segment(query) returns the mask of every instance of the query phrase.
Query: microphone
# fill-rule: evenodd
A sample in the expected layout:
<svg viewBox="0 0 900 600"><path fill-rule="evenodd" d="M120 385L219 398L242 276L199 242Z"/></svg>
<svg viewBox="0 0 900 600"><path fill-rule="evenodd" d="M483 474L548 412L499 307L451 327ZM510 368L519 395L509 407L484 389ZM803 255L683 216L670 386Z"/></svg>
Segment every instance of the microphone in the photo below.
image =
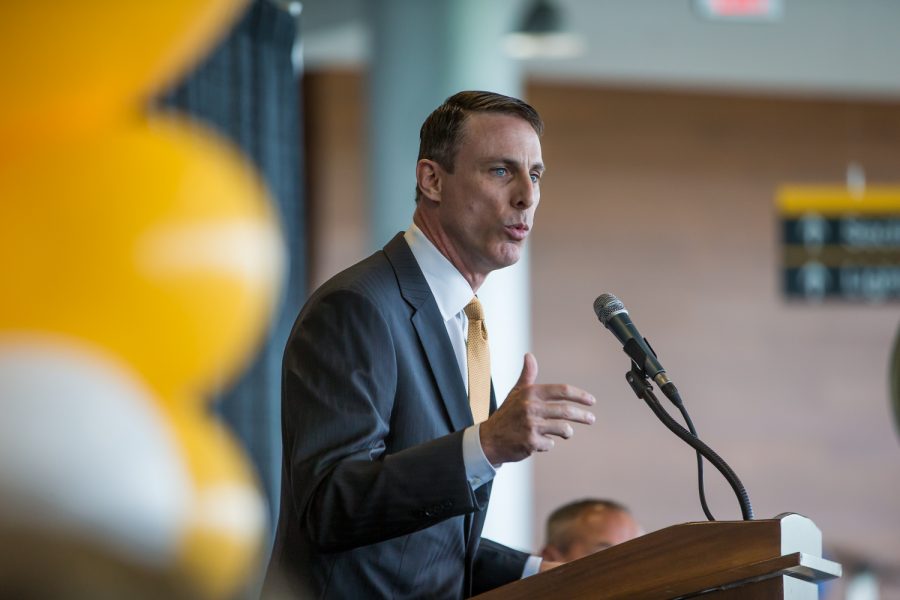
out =
<svg viewBox="0 0 900 600"><path fill-rule="evenodd" d="M753 510L746 490L735 473L721 457L700 440L675 386L668 376L646 339L639 333L623 303L612 294L604 293L595 299L593 306L595 313L602 324L613 333L622 344L625 352L643 372L639 374L634 366L626 375L626 379L638 397L645 401L657 417L674 433L697 451L698 478L701 506L709 521L715 521L707 506L703 480L702 457L706 459L722 473L738 497L744 520L753 520ZM687 429L678 424L660 404L653 393L651 385L644 378L647 374L651 377L682 414L687 425Z"/></svg>
<svg viewBox="0 0 900 600"><path fill-rule="evenodd" d="M625 353L656 382L662 392L674 402L680 403L680 396L674 385L668 377L664 368L644 337L640 334L630 318L628 311L620 300L612 294L604 293L595 299L593 306L595 313L602 324L611 331L623 346Z"/></svg>

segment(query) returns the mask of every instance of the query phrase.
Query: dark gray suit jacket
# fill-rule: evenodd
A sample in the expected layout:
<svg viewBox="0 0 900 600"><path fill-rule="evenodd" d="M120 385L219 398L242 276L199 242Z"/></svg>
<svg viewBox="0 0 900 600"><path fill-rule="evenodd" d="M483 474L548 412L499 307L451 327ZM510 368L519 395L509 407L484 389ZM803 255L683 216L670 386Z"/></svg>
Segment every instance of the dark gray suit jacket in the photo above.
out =
<svg viewBox="0 0 900 600"><path fill-rule="evenodd" d="M304 598L462 598L519 579L528 555L480 538L490 493L490 484L473 491L467 481L462 455L463 429L473 424L464 385L440 312L423 275L402 235L398 235L381 251L332 278L311 296L295 323L284 354L282 392L283 466L281 510L270 568Z"/></svg>

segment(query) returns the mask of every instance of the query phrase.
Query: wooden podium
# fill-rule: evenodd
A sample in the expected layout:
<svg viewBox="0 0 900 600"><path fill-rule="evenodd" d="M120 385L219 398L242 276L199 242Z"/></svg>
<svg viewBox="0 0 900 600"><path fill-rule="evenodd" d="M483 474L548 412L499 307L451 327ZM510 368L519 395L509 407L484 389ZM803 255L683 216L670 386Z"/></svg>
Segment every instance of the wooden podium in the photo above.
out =
<svg viewBox="0 0 900 600"><path fill-rule="evenodd" d="M821 532L811 520L796 514L786 514L767 520L687 523L666 528L477 596L477 600L530 600L540 598L617 598L634 600L649 599L691 598L702 594L703 600L742 599L779 599L816 600L817 582L841 576L841 565L821 558L822 541Z"/></svg>

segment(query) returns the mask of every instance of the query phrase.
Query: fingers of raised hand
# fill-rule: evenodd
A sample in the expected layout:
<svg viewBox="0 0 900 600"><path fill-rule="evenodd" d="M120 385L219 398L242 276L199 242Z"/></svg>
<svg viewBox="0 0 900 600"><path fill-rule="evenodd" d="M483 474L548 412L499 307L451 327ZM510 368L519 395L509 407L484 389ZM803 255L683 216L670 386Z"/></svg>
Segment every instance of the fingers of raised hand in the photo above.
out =
<svg viewBox="0 0 900 600"><path fill-rule="evenodd" d="M534 430L529 437L529 454L535 452L546 452L552 449L555 445L555 441L544 434Z"/></svg>
<svg viewBox="0 0 900 600"><path fill-rule="evenodd" d="M572 404L560 402L545 402L543 410L543 418L551 420L558 420L588 424L594 423L595 417L593 413Z"/></svg>
<svg viewBox="0 0 900 600"><path fill-rule="evenodd" d="M568 422L556 420L547 420L538 430L538 432L545 436L551 435L566 439L573 437L575 433L574 427L570 424Z"/></svg>
<svg viewBox="0 0 900 600"><path fill-rule="evenodd" d="M534 393L543 400L552 401L569 401L588 406L594 405L596 400L593 396L584 390L568 384L544 384L532 386Z"/></svg>

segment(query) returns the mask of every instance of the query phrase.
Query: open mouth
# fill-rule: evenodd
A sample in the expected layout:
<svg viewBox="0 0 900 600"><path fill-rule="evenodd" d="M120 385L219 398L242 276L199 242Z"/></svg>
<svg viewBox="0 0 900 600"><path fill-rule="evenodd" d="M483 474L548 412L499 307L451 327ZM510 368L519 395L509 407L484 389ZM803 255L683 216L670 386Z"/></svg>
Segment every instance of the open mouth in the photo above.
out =
<svg viewBox="0 0 900 600"><path fill-rule="evenodd" d="M527 224L523 223L518 223L516 224L506 225L505 228L508 234L514 239L518 241L524 240L527 236L530 228Z"/></svg>

